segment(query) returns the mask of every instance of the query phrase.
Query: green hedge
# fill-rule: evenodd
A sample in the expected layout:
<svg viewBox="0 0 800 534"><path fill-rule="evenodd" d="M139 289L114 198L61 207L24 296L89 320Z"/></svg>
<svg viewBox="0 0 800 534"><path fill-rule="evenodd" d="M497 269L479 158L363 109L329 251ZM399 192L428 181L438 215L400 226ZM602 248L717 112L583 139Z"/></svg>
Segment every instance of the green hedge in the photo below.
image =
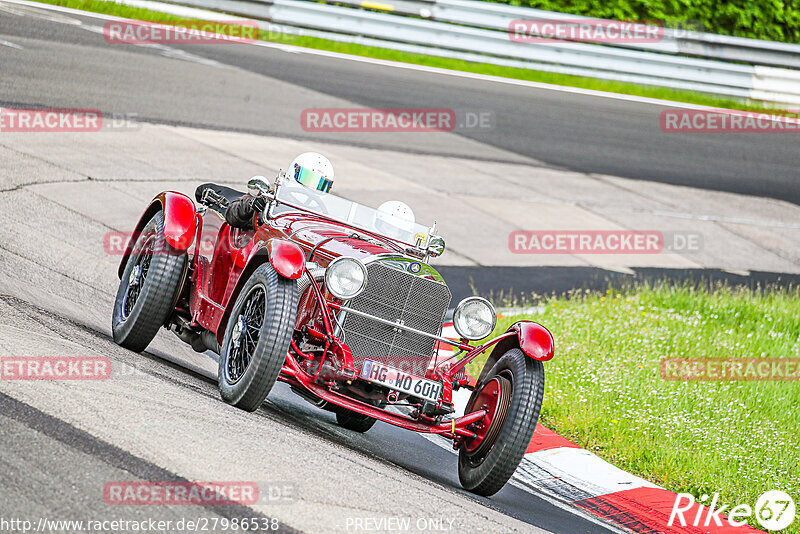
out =
<svg viewBox="0 0 800 534"><path fill-rule="evenodd" d="M501 3L606 19L629 20L657 20L669 27L679 27L715 33L785 42L800 43L800 0L590 0L496 0Z"/></svg>

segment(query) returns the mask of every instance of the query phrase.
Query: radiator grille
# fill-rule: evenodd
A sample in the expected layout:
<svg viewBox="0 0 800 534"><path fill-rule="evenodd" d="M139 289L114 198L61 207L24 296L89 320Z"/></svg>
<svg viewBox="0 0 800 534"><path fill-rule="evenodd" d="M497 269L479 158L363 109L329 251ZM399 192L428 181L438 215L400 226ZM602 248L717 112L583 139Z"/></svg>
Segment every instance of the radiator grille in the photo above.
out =
<svg viewBox="0 0 800 534"><path fill-rule="evenodd" d="M444 284L399 270L377 262L367 265L368 277L367 287L359 296L349 301L348 307L374 316L393 321L401 320L407 326L432 334L440 334L445 314L451 299L449 288ZM398 329L355 314L346 314L342 324L346 343L352 351L355 367L359 372L365 359L374 360L418 376L423 376L433 357L435 340L429 337Z"/></svg>

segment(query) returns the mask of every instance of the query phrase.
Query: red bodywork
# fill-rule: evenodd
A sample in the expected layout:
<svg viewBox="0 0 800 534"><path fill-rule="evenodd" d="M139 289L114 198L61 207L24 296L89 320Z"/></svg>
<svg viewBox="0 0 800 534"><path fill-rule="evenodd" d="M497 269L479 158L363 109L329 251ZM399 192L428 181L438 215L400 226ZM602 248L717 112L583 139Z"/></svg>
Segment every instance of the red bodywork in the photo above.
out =
<svg viewBox="0 0 800 534"><path fill-rule="evenodd" d="M305 256L302 250L298 245L287 240L276 238L272 238L267 243L267 254L272 265L278 273L286 278L293 279L298 279L305 273Z"/></svg>
<svg viewBox="0 0 800 534"><path fill-rule="evenodd" d="M180 193L166 191L155 198L137 226L137 233L159 208L164 211L164 232L169 244L177 250L186 250L190 258L189 273L174 313L192 328L211 331L222 342L229 313L240 289L254 270L268 260L284 278L297 279L308 273L310 286L299 298L299 306L295 329L296 337L319 348L314 354L302 351L300 342L293 341L278 379L305 390L323 401L411 430L445 435L459 443L477 436L469 427L488 415L485 409L442 423L440 417L420 413L414 418L396 414L348 394L344 385L360 379L349 347L334 334L334 316L342 305L325 290L323 282L317 282L306 264L313 260L314 268L323 267L342 255L362 260L377 254L405 255L405 247L390 238L359 230L316 214L294 211L280 214L258 224L255 230L245 231L229 226L219 211L210 207L198 213L192 200ZM452 341L452 345L464 353L458 361L430 366L424 378L443 383L442 394L437 404L438 414L452 412L452 390L467 385L470 380L462 370L474 358L494 347L483 372L482 377L502 353L516 346L535 359L545 361L553 357L553 338L544 327L532 322L518 322L502 335L477 347L470 346L465 339ZM313 372L308 372L308 363L316 358L322 360ZM354 231L371 236L369 241L353 237ZM121 273L127 260L128 250L119 269Z"/></svg>
<svg viewBox="0 0 800 534"><path fill-rule="evenodd" d="M194 203L188 196L177 192L167 191L156 196L146 210L135 227L134 238L130 239L120 265L118 275L122 275L135 239L147 223L160 209L164 214L164 225L163 230L165 238L168 244L178 251L184 251L190 248L195 236L198 217Z"/></svg>

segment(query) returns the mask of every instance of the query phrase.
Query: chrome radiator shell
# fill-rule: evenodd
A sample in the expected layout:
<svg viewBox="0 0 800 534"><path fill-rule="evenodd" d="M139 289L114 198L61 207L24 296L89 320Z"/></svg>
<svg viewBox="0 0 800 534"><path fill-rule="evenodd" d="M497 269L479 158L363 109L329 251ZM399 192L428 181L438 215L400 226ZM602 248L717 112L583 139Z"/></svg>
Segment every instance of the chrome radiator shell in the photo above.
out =
<svg viewBox="0 0 800 534"><path fill-rule="evenodd" d="M346 303L347 307L367 314L394 322L401 321L403 325L434 335L440 335L445 315L452 297L449 289L435 270L426 264L401 257L378 259L366 264L368 274L366 287L362 293ZM358 373L366 359L377 361L415 376L424 376L433 359L436 340L431 337L411 332L377 322L373 319L343 312L339 317L340 331L344 341L351 349L356 370Z"/></svg>

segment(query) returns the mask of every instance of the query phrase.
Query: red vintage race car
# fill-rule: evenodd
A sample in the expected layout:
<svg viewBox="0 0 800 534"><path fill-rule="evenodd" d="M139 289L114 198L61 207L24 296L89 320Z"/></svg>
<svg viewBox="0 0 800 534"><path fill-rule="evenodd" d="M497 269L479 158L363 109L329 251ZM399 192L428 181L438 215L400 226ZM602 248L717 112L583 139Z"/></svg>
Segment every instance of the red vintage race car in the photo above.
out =
<svg viewBox="0 0 800 534"><path fill-rule="evenodd" d="M198 191L198 205L184 194L169 191L158 194L140 219L119 268L120 283L113 312L113 332L116 343L135 351L143 351L163 325L200 352L210 350L219 355L218 385L224 401L251 412L259 408L277 380L288 383L293 391L318 406L333 411L340 426L359 432L366 432L377 420L422 433L438 434L452 440L459 453L459 477L464 488L486 497L499 491L517 468L537 424L544 391L543 362L553 358L553 336L537 322L520 321L496 338L482 344L471 343L488 337L494 330L497 315L489 301L469 296L456 306L452 321L460 339L443 338L442 331L452 295L442 276L427 262L444 251L444 241L435 230L381 209L370 208L336 196L303 187L279 173L273 186L261 176L248 182L249 194L263 198L267 208L257 213L251 229L237 229L224 222L227 205L245 193L214 185ZM473 390L463 415L457 416L452 393L461 387ZM483 353L489 356L478 378L471 381L464 366ZM453 347L444 357L441 346Z"/></svg>

